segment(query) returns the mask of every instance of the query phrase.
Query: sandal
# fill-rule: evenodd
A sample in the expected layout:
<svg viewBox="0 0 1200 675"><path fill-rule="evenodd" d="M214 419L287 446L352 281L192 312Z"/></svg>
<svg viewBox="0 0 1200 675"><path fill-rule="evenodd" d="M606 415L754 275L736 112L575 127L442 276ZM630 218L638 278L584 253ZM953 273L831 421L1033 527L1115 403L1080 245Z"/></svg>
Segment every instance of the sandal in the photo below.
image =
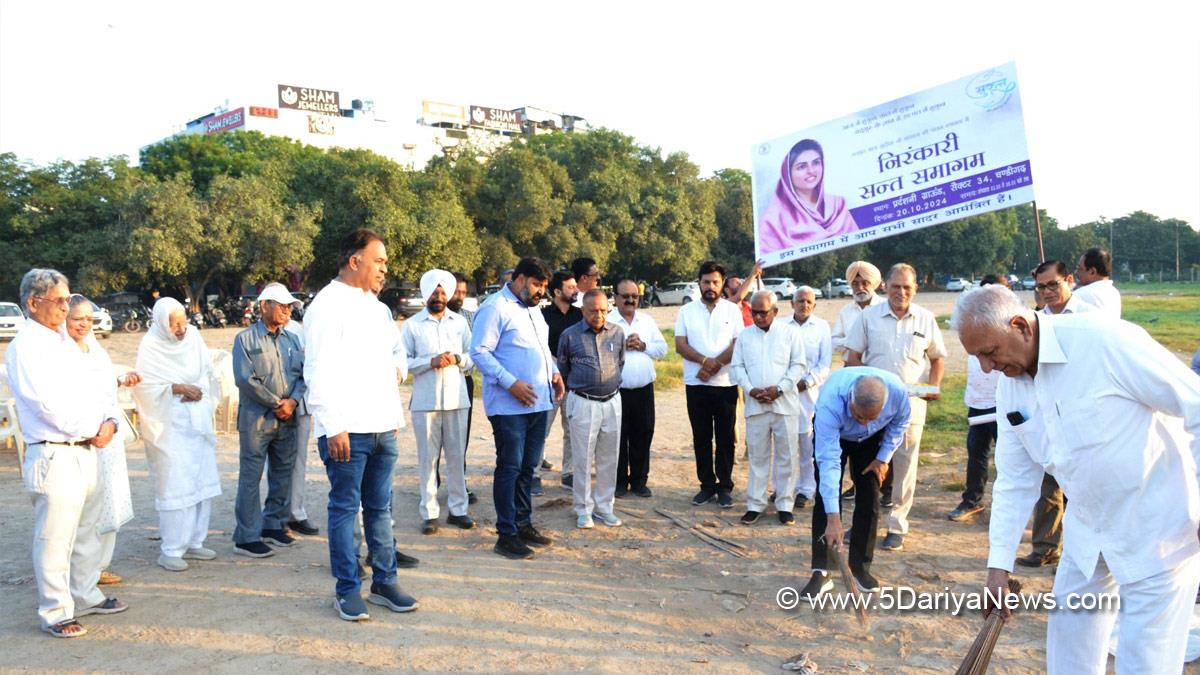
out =
<svg viewBox="0 0 1200 675"><path fill-rule="evenodd" d="M114 597L105 598L103 602L91 607L79 609L75 610L75 616L78 617L94 614L114 614L122 612L128 609L128 606Z"/></svg>
<svg viewBox="0 0 1200 675"><path fill-rule="evenodd" d="M107 570L104 570L100 572L100 577L98 581L98 585L105 585L118 584L122 582L122 577Z"/></svg>
<svg viewBox="0 0 1200 675"><path fill-rule="evenodd" d="M44 626L42 630L57 638L72 638L86 635L87 630L74 619L68 619L49 626ZM76 627L79 630L69 630Z"/></svg>

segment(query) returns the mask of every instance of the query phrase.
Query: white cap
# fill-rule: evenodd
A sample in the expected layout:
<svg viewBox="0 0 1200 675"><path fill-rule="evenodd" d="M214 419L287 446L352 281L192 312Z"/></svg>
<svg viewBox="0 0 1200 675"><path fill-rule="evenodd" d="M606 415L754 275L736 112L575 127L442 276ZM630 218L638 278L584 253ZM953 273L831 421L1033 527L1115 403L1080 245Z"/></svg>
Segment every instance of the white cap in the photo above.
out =
<svg viewBox="0 0 1200 675"><path fill-rule="evenodd" d="M292 304L297 305L302 304L301 301L292 296L283 284L275 282L265 286L258 297L258 301L270 300L280 304Z"/></svg>

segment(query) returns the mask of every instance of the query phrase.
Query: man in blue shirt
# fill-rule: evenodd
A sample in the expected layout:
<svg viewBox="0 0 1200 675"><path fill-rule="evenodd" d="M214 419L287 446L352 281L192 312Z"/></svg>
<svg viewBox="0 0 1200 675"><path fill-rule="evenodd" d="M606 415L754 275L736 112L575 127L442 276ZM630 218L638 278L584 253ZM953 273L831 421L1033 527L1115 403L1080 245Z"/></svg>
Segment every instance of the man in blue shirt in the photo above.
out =
<svg viewBox="0 0 1200 675"><path fill-rule="evenodd" d="M528 544L544 546L553 542L533 528L531 493L534 471L540 464L551 411L565 393L563 382L549 348L547 323L538 308L551 275L546 263L537 258L524 258L514 269L512 281L496 294L496 299L481 307L474 319L471 356L483 379L483 398L485 411L493 427L497 456L493 488L499 538L494 551L508 558L527 558L534 555Z"/></svg>
<svg viewBox="0 0 1200 675"><path fill-rule="evenodd" d="M812 599L834 588L827 564L827 545L842 550L843 534L838 493L843 454L848 461L856 491L848 563L860 590L867 593L879 590L879 584L870 573L879 515L880 486L886 474L888 462L903 440L911 415L906 386L896 375L873 367L845 367L833 373L822 387L816 403L814 427L815 435L815 456L818 467L817 492L812 525L812 576L801 594Z"/></svg>

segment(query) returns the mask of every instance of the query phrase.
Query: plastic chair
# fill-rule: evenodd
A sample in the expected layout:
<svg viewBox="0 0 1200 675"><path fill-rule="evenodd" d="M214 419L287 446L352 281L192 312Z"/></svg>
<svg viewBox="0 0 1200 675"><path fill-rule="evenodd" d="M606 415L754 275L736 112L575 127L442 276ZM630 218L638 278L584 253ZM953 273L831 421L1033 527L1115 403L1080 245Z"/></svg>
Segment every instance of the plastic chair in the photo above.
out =
<svg viewBox="0 0 1200 675"><path fill-rule="evenodd" d="M23 472L23 460L25 452L25 443L16 412L15 400L8 384L6 366L0 363L0 439L6 448L14 444L16 448L19 473Z"/></svg>

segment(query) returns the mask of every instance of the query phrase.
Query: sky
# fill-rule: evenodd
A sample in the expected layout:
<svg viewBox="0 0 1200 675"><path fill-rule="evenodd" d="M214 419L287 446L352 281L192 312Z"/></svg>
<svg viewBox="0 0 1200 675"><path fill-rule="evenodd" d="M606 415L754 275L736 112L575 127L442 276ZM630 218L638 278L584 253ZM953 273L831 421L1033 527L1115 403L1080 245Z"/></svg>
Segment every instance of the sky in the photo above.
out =
<svg viewBox="0 0 1200 675"><path fill-rule="evenodd" d="M137 150L224 103L273 105L276 83L339 90L343 99L374 99L379 117L398 122L419 118L422 99L509 108L527 105L584 116L591 124L621 131L665 152L684 151L707 173L724 168L749 169L756 144L1010 61L1017 63L1037 205L1066 226L1143 210L1200 227L1200 39L1189 3L1144 0L1134 3L1015 1L1003 3L830 1L705 3L654 0L559 3L435 2L157 2L0 0L0 150L38 164L124 154L136 160Z"/></svg>

